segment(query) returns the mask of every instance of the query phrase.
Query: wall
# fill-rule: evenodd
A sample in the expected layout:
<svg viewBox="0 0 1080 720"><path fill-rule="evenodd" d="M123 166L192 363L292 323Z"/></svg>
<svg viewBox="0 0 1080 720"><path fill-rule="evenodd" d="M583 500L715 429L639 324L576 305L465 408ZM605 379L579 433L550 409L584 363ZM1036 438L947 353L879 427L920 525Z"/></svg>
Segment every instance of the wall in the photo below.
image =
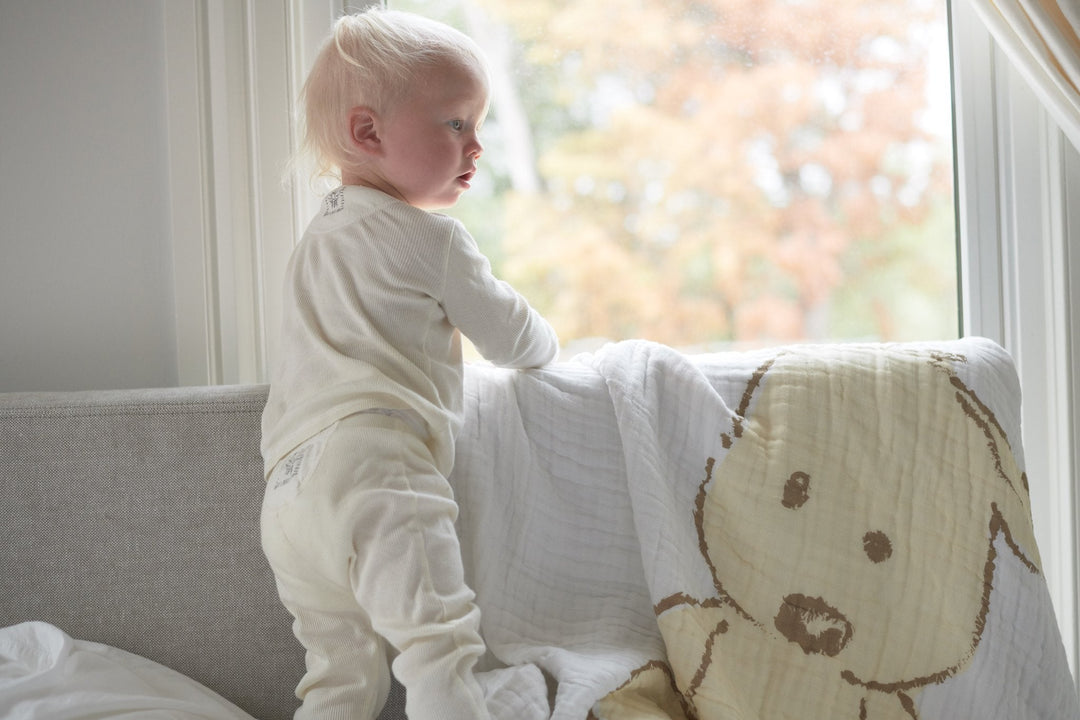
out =
<svg viewBox="0 0 1080 720"><path fill-rule="evenodd" d="M166 141L162 4L145 0L100 0L60 3L0 0L0 225L0 391L88 389L175 385L177 378L169 248L165 150Z"/></svg>

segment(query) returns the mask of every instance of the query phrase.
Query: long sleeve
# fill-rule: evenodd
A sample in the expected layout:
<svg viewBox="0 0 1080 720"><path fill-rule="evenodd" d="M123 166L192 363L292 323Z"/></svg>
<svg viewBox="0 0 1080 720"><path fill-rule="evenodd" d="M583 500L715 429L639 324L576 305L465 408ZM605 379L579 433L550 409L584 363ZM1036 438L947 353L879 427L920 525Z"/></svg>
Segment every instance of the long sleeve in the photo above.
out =
<svg viewBox="0 0 1080 720"><path fill-rule="evenodd" d="M499 366L519 368L538 367L550 362L557 356L559 344L556 333L547 321L516 291L509 284L493 277L488 259L481 254L472 238L459 226L449 249L445 286L442 303L449 321L471 340L479 352L489 361Z"/></svg>
<svg viewBox="0 0 1080 720"><path fill-rule="evenodd" d="M461 421L463 371L458 330L468 337L487 359L502 366L523 368L544 365L557 355L558 341L552 328L514 289L492 276L490 264L459 221L412 207L372 189L350 186L331 194L290 259L283 288L282 343L271 379L269 397L263 416L263 451L267 471L294 446L344 416L374 408L413 409L423 418L447 462L453 457L453 437Z"/></svg>

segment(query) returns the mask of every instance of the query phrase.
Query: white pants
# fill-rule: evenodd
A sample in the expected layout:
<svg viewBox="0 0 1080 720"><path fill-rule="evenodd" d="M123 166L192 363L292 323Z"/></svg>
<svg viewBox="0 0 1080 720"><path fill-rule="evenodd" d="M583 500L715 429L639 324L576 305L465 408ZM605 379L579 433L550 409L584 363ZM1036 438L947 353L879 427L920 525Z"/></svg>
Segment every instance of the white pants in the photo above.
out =
<svg viewBox="0 0 1080 720"><path fill-rule="evenodd" d="M390 684L388 661L394 654L393 672L406 688L409 720L487 720L490 716L473 669L485 648L479 633L479 612L465 580L454 522L458 512L448 482L435 466L430 450L402 418L365 412L345 418L302 445L277 465L268 480L261 519L263 548L275 575L282 602L294 617L294 632L305 648L307 672L296 689L303 702L295 720L364 720L375 718L385 702Z"/></svg>

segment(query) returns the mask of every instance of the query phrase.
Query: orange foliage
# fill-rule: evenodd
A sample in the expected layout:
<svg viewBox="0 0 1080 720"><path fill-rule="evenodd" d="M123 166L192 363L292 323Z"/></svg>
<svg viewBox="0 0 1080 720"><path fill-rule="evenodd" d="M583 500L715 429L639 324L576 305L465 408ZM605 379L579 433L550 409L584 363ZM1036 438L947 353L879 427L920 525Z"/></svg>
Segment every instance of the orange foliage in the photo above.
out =
<svg viewBox="0 0 1080 720"><path fill-rule="evenodd" d="M952 189L948 153L932 159L932 167L917 167L909 147L935 140L917 123L926 103L926 51L910 28L942 10L923 10L908 0L536 0L525 3L478 0L490 15L513 28L532 77L547 77L553 89L523 88L536 117L562 117L565 128L533 128L540 141L536 166L543 188L539 193L505 192L505 277L527 294L555 324L564 340L596 336L619 338L642 336L676 345L738 340L794 340L815 337L838 289L854 281L851 257L905 228L913 235ZM886 337L894 323L886 312L867 333Z"/></svg>

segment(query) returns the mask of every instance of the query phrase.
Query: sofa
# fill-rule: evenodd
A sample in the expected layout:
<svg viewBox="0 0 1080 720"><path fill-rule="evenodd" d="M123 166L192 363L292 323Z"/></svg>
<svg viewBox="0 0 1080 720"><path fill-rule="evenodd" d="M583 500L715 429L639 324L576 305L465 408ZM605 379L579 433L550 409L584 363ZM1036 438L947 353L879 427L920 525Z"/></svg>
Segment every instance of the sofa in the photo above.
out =
<svg viewBox="0 0 1080 720"><path fill-rule="evenodd" d="M833 717L955 717L959 707L980 717L1077 718L1076 696L1034 547L1019 434L1019 389L1010 357L988 340L964 339L930 344L813 346L689 356L647 342L622 343L545 369L523 372L468 366L464 422L452 483L461 507L459 522L467 574L477 592L490 652L484 667L533 664L543 669L555 718L634 718L643 702L662 718L718 717L733 692L760 717L788 717L790 709L756 686L780 682L803 707L816 708L799 678L836 688L820 707ZM291 718L304 661L259 545L258 522L263 486L258 430L265 385L0 395L0 627L33 630L0 652L0 718L49 716L3 709L28 661L12 656L48 628L70 647L153 663L209 691L247 716L267 720ZM844 513L825 522L828 532L864 511L873 521L857 527L861 573L893 567L888 587L920 587L919 636L945 636L941 627L926 627L926 614L969 621L959 654L897 641L914 634L852 610L864 587L840 587L802 539L779 539L825 497L844 498ZM963 544L937 523L932 543L907 526L951 497L939 489L947 482L965 487L947 525L977 514L971 610L961 602L962 558L941 549ZM814 589L786 595L774 622L766 594L774 567ZM782 457L784 481L763 505L755 473ZM897 451L930 463L879 481ZM396 682L380 719L404 718L404 691ZM948 470L924 488L916 473L939 464L934 453L947 453ZM816 464L851 470L826 488ZM833 627L811 637L798 613ZM897 597L887 612L893 623L913 605ZM859 653L874 654L874 667L843 662ZM813 442L788 442L801 427Z"/></svg>
<svg viewBox="0 0 1080 720"><path fill-rule="evenodd" d="M291 633L290 618L278 600L271 572L261 551L258 526L263 487L259 421L267 390L264 385L85 392L6 394L0 401L3 495L0 626L38 620L55 625L74 638L116 646L161 663L207 686L255 717L276 720L290 719L299 702L292 693L304 667L303 652ZM404 718L399 689L383 718Z"/></svg>

